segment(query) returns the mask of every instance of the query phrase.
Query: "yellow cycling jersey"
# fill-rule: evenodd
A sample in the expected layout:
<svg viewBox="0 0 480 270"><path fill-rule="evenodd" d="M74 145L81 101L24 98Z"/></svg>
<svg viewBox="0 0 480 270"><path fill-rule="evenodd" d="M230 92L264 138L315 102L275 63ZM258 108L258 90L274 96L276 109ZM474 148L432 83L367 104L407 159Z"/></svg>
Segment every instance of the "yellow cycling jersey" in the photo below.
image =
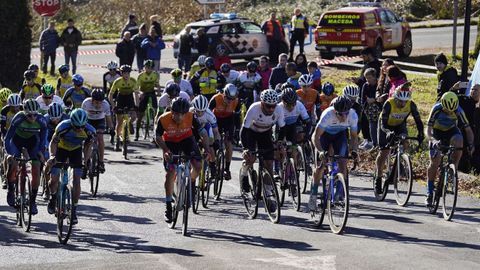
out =
<svg viewBox="0 0 480 270"><path fill-rule="evenodd" d="M119 95L130 95L134 93L137 86L137 82L134 78L130 78L127 82L122 76L114 81L110 90L113 93L118 92Z"/></svg>
<svg viewBox="0 0 480 270"><path fill-rule="evenodd" d="M199 82L200 91L202 95L216 94L217 82L217 74L213 69L210 73L206 70L201 73L200 75Z"/></svg>
<svg viewBox="0 0 480 270"><path fill-rule="evenodd" d="M35 99L42 94L40 90L42 85L35 83L34 84L30 86L26 84L22 86L22 89L20 93L23 100L28 99Z"/></svg>
<svg viewBox="0 0 480 270"><path fill-rule="evenodd" d="M65 78L61 77L61 76L58 78L57 85L58 96L63 97L66 91L71 87L73 87L72 77L69 75Z"/></svg>
<svg viewBox="0 0 480 270"><path fill-rule="evenodd" d="M151 72L149 75L147 72L143 72L141 73L140 73L137 79L137 81L138 87L140 91L145 93L149 93L153 92L156 85L158 85L159 78L159 74L156 72Z"/></svg>
<svg viewBox="0 0 480 270"><path fill-rule="evenodd" d="M390 98L390 99L386 101L390 104L390 112L389 117L387 123L387 125L392 126L398 126L405 122L405 120L411 112L411 101L409 100L403 108L398 108L394 102L394 98Z"/></svg>

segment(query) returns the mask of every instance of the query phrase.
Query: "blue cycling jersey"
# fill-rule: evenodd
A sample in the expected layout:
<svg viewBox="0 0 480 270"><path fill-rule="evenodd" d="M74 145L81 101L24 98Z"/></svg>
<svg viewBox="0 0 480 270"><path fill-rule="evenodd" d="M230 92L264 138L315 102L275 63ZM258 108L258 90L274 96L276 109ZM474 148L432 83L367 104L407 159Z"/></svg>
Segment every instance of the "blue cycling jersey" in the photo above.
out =
<svg viewBox="0 0 480 270"><path fill-rule="evenodd" d="M85 127L81 129L75 129L71 123L70 119L63 121L59 123L55 130L55 132L52 139L58 142L58 147L68 151L72 151L82 147L83 143L92 139L95 135L96 131L94 127L87 123Z"/></svg>

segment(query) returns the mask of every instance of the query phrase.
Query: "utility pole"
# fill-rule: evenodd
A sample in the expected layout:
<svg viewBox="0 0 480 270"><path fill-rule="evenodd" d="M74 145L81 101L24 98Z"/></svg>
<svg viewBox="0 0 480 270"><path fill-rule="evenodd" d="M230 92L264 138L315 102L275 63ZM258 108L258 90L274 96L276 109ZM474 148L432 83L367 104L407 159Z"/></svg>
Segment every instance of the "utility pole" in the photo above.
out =
<svg viewBox="0 0 480 270"><path fill-rule="evenodd" d="M453 24L453 36L452 53L453 59L456 59L456 55L457 37L457 28L458 10L458 0L454 0L454 5Z"/></svg>
<svg viewBox="0 0 480 270"><path fill-rule="evenodd" d="M461 80L463 81L467 81L468 71L469 49L470 27L471 19L470 21L471 13L471 0L466 0L465 7L465 20L464 31L463 50L462 61Z"/></svg>

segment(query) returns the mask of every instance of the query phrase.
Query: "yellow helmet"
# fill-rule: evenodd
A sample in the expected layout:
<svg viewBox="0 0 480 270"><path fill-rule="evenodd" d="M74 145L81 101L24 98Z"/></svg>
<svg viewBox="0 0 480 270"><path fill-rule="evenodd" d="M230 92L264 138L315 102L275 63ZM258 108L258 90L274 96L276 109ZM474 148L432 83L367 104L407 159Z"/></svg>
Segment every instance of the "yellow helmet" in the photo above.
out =
<svg viewBox="0 0 480 270"><path fill-rule="evenodd" d="M443 109L444 109L451 112L455 111L458 108L459 102L458 98L456 94L450 91L445 93L444 93L441 98L441 102Z"/></svg>
<svg viewBox="0 0 480 270"><path fill-rule="evenodd" d="M0 91L0 101L5 102L6 102L8 98L12 93L12 91L8 88L2 88Z"/></svg>

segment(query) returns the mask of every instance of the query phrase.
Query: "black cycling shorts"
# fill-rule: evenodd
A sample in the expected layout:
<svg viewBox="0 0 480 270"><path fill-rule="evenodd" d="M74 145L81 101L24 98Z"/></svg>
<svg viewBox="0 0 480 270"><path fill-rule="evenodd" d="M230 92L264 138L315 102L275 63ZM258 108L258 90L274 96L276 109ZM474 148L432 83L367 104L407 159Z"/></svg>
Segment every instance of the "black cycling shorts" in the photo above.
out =
<svg viewBox="0 0 480 270"><path fill-rule="evenodd" d="M231 117L223 118L217 118L217 122L218 128L220 134L223 132L225 135L225 140L231 141L233 139L234 133L235 124L233 114Z"/></svg>
<svg viewBox="0 0 480 270"><path fill-rule="evenodd" d="M57 162L63 163L67 161L68 158L70 166L70 167L75 168L82 168L82 153L83 155L82 147L80 147L76 149L71 151L66 150L62 148L58 148L56 154L55 158ZM57 164L53 166L57 168L62 168L62 164Z"/></svg>
<svg viewBox="0 0 480 270"><path fill-rule="evenodd" d="M461 131L457 126L446 131L442 131L437 129L433 129L433 137L435 140L439 140L441 143L441 145L448 146L452 143L450 143L452 137L456 135L463 136ZM430 153L431 156L435 156L437 152L437 150L433 148L433 145L430 141L429 145Z"/></svg>
<svg viewBox="0 0 480 270"><path fill-rule="evenodd" d="M156 110L158 107L158 103L157 98L155 92L148 92L150 93L145 93L143 94L143 98L140 99L139 104L139 111L141 112L145 112L146 109L148 104L149 97L151 97L152 103L152 107Z"/></svg>
<svg viewBox="0 0 480 270"><path fill-rule="evenodd" d="M99 120L88 119L88 123L91 125L98 131L100 130L103 131L107 128L106 127L105 119L97 119Z"/></svg>
<svg viewBox="0 0 480 270"><path fill-rule="evenodd" d="M381 129L380 124L380 120L378 123L378 140L379 148L382 150L388 149L387 146L388 142L386 138L386 133ZM394 132L395 135L399 135L403 133L404 134L408 134L408 132L405 124L401 124L403 125L395 126L387 126L387 129Z"/></svg>
<svg viewBox="0 0 480 270"><path fill-rule="evenodd" d="M130 110L134 109L135 108L135 104L133 94L129 95L118 95L116 102L116 112L114 113L121 114L122 114L125 108L127 108Z"/></svg>
<svg viewBox="0 0 480 270"><path fill-rule="evenodd" d="M250 130L250 133L247 141L243 147L248 149L251 151L255 151L256 149L264 151L263 156L264 160L274 160L274 148L272 134L272 130L270 130L263 132L257 132Z"/></svg>
<svg viewBox="0 0 480 270"><path fill-rule="evenodd" d="M165 142L168 148L172 154L177 155L181 154L188 155L192 155L192 160L200 161L202 159L198 145L193 136L190 137L185 139L177 143L173 142L169 142L167 141ZM173 170L174 166L172 165L176 164L176 161L172 161L170 162L164 161L164 166L166 170Z"/></svg>

